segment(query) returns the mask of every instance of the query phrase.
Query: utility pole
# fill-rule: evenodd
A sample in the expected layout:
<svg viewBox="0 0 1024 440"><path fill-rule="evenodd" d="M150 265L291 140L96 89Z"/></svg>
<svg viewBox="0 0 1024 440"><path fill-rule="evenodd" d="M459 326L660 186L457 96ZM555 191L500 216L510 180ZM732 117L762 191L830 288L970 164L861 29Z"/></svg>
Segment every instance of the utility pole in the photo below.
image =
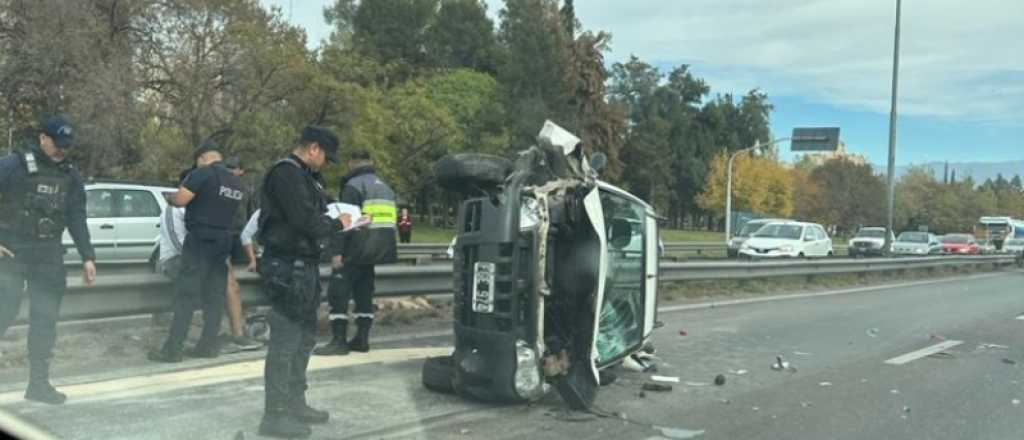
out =
<svg viewBox="0 0 1024 440"><path fill-rule="evenodd" d="M889 253L892 242L891 238L894 233L895 179L895 159L896 137L898 81L900 42L901 0L896 0L896 18L894 44L890 122L889 133L888 170L887 230L885 241L884 252Z"/></svg>

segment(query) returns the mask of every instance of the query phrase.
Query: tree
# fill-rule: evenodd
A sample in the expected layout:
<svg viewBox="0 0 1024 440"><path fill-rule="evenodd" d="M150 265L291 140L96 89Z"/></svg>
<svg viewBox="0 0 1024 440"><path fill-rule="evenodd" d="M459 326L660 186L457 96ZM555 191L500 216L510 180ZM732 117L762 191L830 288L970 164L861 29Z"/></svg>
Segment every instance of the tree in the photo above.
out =
<svg viewBox="0 0 1024 440"><path fill-rule="evenodd" d="M365 55L373 57L385 64L393 62L406 63L414 67L424 66L427 61L422 45L429 24L434 20L438 7L438 0L374 0L360 2L352 18L352 41L355 48Z"/></svg>
<svg viewBox="0 0 1024 440"><path fill-rule="evenodd" d="M772 159L747 155L742 155L735 160L732 177L732 207L734 211L748 211L765 215L788 217L793 214L793 177L784 166ZM697 198L701 208L712 212L724 213L726 201L727 156L723 153L716 156L711 164L711 169L705 191Z"/></svg>
<svg viewBox="0 0 1024 440"><path fill-rule="evenodd" d="M812 219L824 224L837 226L840 231L854 232L862 226L883 224L884 217L885 183L873 171L870 165L857 164L842 157L828 161L811 171L810 176L811 183L820 190L821 200L818 212L806 218Z"/></svg>
<svg viewBox="0 0 1024 440"><path fill-rule="evenodd" d="M479 0L442 0L436 19L427 29L425 35L426 52L433 65L442 68L467 68L493 74L497 74L500 55L494 31L494 23L487 15L487 5Z"/></svg>

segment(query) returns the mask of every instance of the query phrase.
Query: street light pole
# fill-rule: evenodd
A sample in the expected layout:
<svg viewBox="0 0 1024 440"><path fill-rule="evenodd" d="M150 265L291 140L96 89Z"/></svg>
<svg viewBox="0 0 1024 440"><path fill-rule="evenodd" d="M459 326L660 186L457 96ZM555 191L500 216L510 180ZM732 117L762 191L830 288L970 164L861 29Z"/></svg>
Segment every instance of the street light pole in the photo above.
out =
<svg viewBox="0 0 1024 440"><path fill-rule="evenodd" d="M731 187L733 161L740 155L745 153L772 146L780 142L783 142L792 139L787 137L774 140L766 144L762 145L759 140L755 141L755 145L751 147L740 150L732 154L727 161L727 185L726 212L725 239L727 246L731 238L731 225L732 221L731 217L732 195Z"/></svg>
<svg viewBox="0 0 1024 440"><path fill-rule="evenodd" d="M895 159L896 137L897 108L900 34L901 8L901 0L896 0L896 16L892 80L891 108L889 134L888 165L888 189L887 212L887 232L885 238L884 252L889 252L892 243L891 238L894 233L895 181Z"/></svg>

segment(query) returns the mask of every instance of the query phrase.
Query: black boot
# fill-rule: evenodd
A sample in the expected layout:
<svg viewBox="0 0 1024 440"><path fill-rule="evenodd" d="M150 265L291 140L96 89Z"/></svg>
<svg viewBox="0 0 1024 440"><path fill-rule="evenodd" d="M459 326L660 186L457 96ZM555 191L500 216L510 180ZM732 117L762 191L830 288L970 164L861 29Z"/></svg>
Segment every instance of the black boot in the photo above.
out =
<svg viewBox="0 0 1024 440"><path fill-rule="evenodd" d="M275 411L266 411L262 419L259 430L259 435L268 437L283 438L308 438L313 433L309 426L299 420L290 413L286 411L277 410Z"/></svg>
<svg viewBox="0 0 1024 440"><path fill-rule="evenodd" d="M332 340L324 346L314 349L314 354L322 356L328 356L345 355L349 354L349 346L346 341L347 329L347 320L339 319L330 320L332 331Z"/></svg>
<svg viewBox="0 0 1024 440"><path fill-rule="evenodd" d="M349 349L352 351L361 352L369 352L370 350L368 342L370 328L372 325L372 318L357 318L357 333L353 339L348 342Z"/></svg>
<svg viewBox="0 0 1024 440"><path fill-rule="evenodd" d="M30 380L24 396L26 400L34 401L54 405L59 405L65 403L67 396L53 388L49 381L49 361L35 361L30 363Z"/></svg>
<svg viewBox="0 0 1024 440"><path fill-rule="evenodd" d="M292 416L301 422L308 424L324 424L328 422L330 418L330 414L326 411L318 410L309 406L304 396L301 396L294 400L289 408L289 411Z"/></svg>

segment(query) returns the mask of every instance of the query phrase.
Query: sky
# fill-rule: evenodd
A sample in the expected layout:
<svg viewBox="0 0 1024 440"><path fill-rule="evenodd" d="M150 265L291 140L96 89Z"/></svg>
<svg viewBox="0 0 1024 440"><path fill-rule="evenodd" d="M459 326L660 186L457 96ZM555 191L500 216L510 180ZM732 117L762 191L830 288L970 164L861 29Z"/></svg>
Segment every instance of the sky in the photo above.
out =
<svg viewBox="0 0 1024 440"><path fill-rule="evenodd" d="M755 87L766 91L775 107L771 127L776 137L787 137L794 126L840 126L842 138L852 152L866 155L873 164L884 164L887 160L895 14L895 0L577 0L577 14L586 29L609 31L613 36L612 52L605 56L608 63L626 61L633 54L666 72L684 63L710 84L713 93L732 93L738 96ZM1024 0L904 0L902 14L897 136L897 163L902 165L932 161L991 162L1024 159L1024 24ZM322 8L334 0L260 0L265 6L278 5L292 22L305 28L312 48L331 33L322 16ZM504 1L485 0L495 19Z"/></svg>

